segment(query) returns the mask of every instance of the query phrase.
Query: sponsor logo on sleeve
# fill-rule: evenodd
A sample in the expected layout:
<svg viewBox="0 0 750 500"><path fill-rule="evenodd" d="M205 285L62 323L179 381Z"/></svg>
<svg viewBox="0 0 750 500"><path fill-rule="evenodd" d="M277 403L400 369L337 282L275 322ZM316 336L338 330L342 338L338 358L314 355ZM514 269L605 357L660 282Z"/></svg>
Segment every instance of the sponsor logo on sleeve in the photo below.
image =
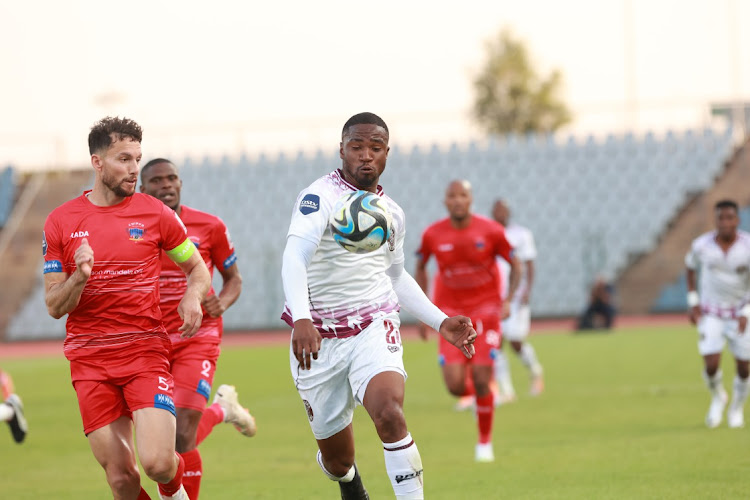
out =
<svg viewBox="0 0 750 500"><path fill-rule="evenodd" d="M163 394L155 394L154 399L154 407L156 408L163 409L169 411L176 416L175 406L173 400L169 395Z"/></svg>
<svg viewBox="0 0 750 500"><path fill-rule="evenodd" d="M55 260L45 261L43 271L44 274L52 272L63 272L63 267L61 261Z"/></svg>
<svg viewBox="0 0 750 500"><path fill-rule="evenodd" d="M300 202L299 209L303 215L307 215L318 211L320 207L320 199L318 195L312 194L306 194Z"/></svg>
<svg viewBox="0 0 750 500"><path fill-rule="evenodd" d="M139 222L133 222L128 224L128 236L131 241L138 241L142 239L146 231L144 224Z"/></svg>
<svg viewBox="0 0 750 500"><path fill-rule="evenodd" d="M207 380L201 379L198 384L198 386L196 390L196 392L203 396L207 399L209 398L211 390L211 386Z"/></svg>
<svg viewBox="0 0 750 500"><path fill-rule="evenodd" d="M44 230L43 233L42 250L43 256L46 256L48 246L46 238L46 233Z"/></svg>

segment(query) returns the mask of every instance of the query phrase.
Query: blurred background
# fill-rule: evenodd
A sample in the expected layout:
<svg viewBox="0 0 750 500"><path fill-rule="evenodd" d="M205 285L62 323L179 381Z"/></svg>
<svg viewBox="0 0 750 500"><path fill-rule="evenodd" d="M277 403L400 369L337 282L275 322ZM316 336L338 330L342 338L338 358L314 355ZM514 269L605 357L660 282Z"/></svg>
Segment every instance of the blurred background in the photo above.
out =
<svg viewBox="0 0 750 500"><path fill-rule="evenodd" d="M404 209L407 217L407 267L411 270L422 229L444 215L443 192L450 179L465 178L474 184L475 212L488 215L494 199L507 199L515 221L533 230L539 251L531 312L536 318L576 316L585 307L592 283L600 276L614 285L618 310L624 315L684 311L683 257L692 239L712 227L712 205L718 199L733 198L743 207L750 205L750 152L747 137L750 107L750 4L739 0L682 2L667 0L524 2L467 0L448 7L421 0L360 5L342 1L186 2L131 2L126 5L86 1L0 4L0 63L0 259L0 340L64 338L64 322L52 320L43 308L41 230L49 211L91 186L93 178L86 141L90 126L106 114L133 117L144 128L143 158L168 157L181 167L184 204L222 216L233 236L246 286L237 304L224 315L227 330L281 328L280 258L291 212L298 190L339 166L338 149L341 126L351 114L375 111L389 124L392 147L382 185Z"/></svg>

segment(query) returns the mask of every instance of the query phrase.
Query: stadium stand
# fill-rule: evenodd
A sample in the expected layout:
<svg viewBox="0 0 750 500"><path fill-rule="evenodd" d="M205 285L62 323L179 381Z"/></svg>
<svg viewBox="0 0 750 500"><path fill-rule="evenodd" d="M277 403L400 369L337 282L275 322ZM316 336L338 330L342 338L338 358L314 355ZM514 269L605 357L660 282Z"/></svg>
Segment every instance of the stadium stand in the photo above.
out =
<svg viewBox="0 0 750 500"><path fill-rule="evenodd" d="M14 201L15 191L15 179L13 167L8 166L0 172L0 228L2 228L6 223L10 215Z"/></svg>
<svg viewBox="0 0 750 500"><path fill-rule="evenodd" d="M633 259L655 247L668 225L693 194L711 187L733 149L732 130L707 129L680 133L610 136L603 139L571 137L561 141L551 136L515 136L441 149L436 146L405 149L393 145L382 181L385 191L403 207L407 217L406 268L413 272L415 251L423 228L446 214L443 204L444 189L451 179L466 178L474 187L474 212L487 215L495 198L507 199L517 221L535 232L539 253L532 309L539 316L569 316L578 314L586 301L590 282L598 273L615 278ZM341 165L337 149L306 155L229 159L186 159L180 168L184 183L182 200L185 204L217 214L225 220L236 246L245 285L237 304L225 314L226 329L270 328L283 326L278 317L284 300L280 277L281 257L290 216L298 192L312 181ZM63 336L62 323L46 318L40 286L10 323L7 337L11 339Z"/></svg>

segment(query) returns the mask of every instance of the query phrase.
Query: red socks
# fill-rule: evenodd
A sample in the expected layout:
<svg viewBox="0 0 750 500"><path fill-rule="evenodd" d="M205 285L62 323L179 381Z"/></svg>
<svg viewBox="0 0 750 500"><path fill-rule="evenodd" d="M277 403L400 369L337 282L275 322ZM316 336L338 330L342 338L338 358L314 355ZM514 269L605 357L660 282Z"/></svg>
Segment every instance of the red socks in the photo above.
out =
<svg viewBox="0 0 750 500"><path fill-rule="evenodd" d="M188 495L191 500L197 500L199 495L200 485L202 477L202 460L198 448L194 449L181 454L184 460L185 468L182 482Z"/></svg>
<svg viewBox="0 0 750 500"><path fill-rule="evenodd" d="M488 392L484 397L476 396L476 411L479 434L479 444L485 444L491 442L494 411L493 396L492 392Z"/></svg>
<svg viewBox="0 0 750 500"><path fill-rule="evenodd" d="M196 439L196 446L198 446L212 431L215 426L223 422L224 418L224 411L218 403L214 403L203 411L203 414L199 423Z"/></svg>
<svg viewBox="0 0 750 500"><path fill-rule="evenodd" d="M137 500L151 500L151 498L143 488L141 486L141 490L138 497L137 496Z"/></svg>
<svg viewBox="0 0 750 500"><path fill-rule="evenodd" d="M182 480L185 469L185 461L180 454L175 452L175 453L179 460L179 464L175 476L167 483L158 483L159 492L164 496L172 496L179 491L182 484Z"/></svg>

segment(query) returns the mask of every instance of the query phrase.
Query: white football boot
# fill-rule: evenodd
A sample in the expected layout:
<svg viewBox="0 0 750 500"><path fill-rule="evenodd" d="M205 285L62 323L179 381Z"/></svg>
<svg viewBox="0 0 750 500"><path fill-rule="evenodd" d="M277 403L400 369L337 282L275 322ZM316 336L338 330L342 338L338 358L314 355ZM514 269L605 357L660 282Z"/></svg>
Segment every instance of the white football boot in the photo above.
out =
<svg viewBox="0 0 750 500"><path fill-rule="evenodd" d="M495 458L492 443L488 443L482 444L481 443L476 445L475 452L475 461L485 463L494 462Z"/></svg>
<svg viewBox="0 0 750 500"><path fill-rule="evenodd" d="M244 435L250 437L254 436L257 431L255 420L248 410L240 405L238 401L238 396L234 386L225 384L218 387L213 403L218 403L225 412L225 422L233 424L238 431Z"/></svg>

